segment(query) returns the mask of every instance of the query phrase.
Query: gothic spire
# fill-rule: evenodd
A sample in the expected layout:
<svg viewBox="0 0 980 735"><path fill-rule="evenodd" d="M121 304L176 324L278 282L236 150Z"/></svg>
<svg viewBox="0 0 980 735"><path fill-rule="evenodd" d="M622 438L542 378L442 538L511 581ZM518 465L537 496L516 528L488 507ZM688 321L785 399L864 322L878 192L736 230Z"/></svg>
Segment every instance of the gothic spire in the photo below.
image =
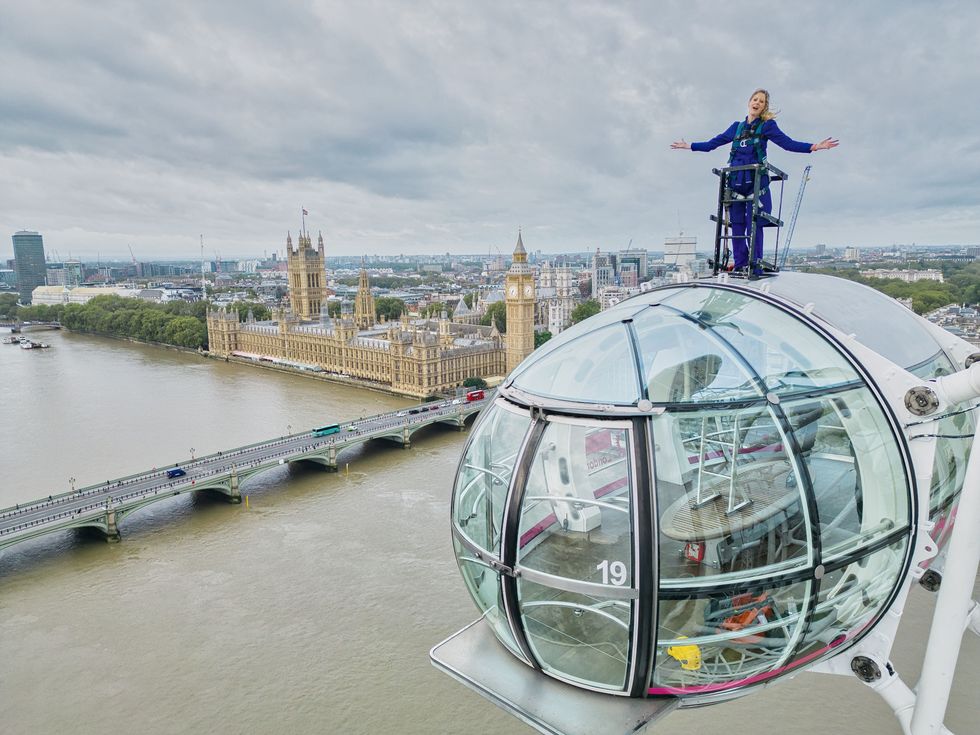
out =
<svg viewBox="0 0 980 735"><path fill-rule="evenodd" d="M517 242L514 253L516 255L519 253L526 255L526 251L522 239L522 235L520 227L519 229L519 233Z"/></svg>

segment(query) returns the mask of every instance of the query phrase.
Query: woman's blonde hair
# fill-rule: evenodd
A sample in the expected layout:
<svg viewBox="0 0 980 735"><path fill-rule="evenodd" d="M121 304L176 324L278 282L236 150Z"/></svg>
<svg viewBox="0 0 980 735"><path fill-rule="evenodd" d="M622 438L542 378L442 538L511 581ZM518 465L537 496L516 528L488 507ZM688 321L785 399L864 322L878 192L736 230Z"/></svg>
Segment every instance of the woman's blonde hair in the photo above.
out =
<svg viewBox="0 0 980 735"><path fill-rule="evenodd" d="M763 88L758 88L750 95L749 100L751 100L755 95L760 93L764 95L765 99L765 106L759 117L764 121L774 119L778 113L778 111L772 111L769 106L770 96L768 91Z"/></svg>

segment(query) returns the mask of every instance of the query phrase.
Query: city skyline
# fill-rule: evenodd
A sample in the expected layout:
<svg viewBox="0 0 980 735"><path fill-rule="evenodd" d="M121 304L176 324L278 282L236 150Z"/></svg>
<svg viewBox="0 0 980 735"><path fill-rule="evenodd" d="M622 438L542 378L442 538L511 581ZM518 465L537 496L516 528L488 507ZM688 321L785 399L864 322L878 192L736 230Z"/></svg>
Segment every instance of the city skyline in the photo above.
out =
<svg viewBox="0 0 980 735"><path fill-rule="evenodd" d="M980 70L972 35L980 10L966 3L853 5L801 23L797 13L760 4L720 9L708 4L615 8L602 4L471 7L377 3L363 9L332 3L200 7L178 2L166 14L150 7L68 7L54 14L27 6L0 9L1 58L9 71L0 101L7 124L0 134L0 158L5 166L0 227L41 231L50 249L80 257L128 258L195 258L203 232L208 256L259 257L299 230L302 207L311 233L323 232L328 255L507 252L519 225L530 249L545 252L662 248L663 239L683 231L707 250L716 184L709 170L727 159L723 148L706 155L668 149L673 139L706 140L743 115L747 97L757 85L769 87L782 129L798 140L842 139L840 149L802 157L771 147L770 160L791 174L782 211L790 211L802 166L814 164L795 236L797 246L883 246L915 242L971 244L980 240L976 135L970 103Z"/></svg>
<svg viewBox="0 0 980 735"><path fill-rule="evenodd" d="M511 262L511 255L496 246L492 251L424 251L393 253L325 253L328 270L336 269L357 271L365 258L370 270L375 265L396 262L436 262L455 261L468 262L501 260L506 263ZM842 253L848 250L858 250L870 255L902 253L910 256L927 251L971 251L980 247L979 243L895 243L879 246L863 244L842 244L830 246L824 243L802 246L794 240L793 253L817 251ZM104 265L133 263L134 254L104 255L94 250L87 252L60 252L54 248L45 250L45 260L50 265L76 261L88 266L98 262ZM556 259L579 258L589 263L596 252L594 248L586 250L529 250L529 259L533 262L549 262ZM217 253L222 264L270 261L274 253L281 262L287 261L285 245L256 254ZM150 254L135 259L140 263L200 264L200 251L188 255L164 254ZM602 254L609 254L639 250L653 254L668 254L664 242L658 247L640 248L636 246L617 248L598 248ZM709 256L713 242L698 242L696 251L699 256ZM204 261L209 264L216 263L215 250L205 251ZM0 264L13 258L12 251L0 250ZM330 261L345 261L344 265L330 265Z"/></svg>

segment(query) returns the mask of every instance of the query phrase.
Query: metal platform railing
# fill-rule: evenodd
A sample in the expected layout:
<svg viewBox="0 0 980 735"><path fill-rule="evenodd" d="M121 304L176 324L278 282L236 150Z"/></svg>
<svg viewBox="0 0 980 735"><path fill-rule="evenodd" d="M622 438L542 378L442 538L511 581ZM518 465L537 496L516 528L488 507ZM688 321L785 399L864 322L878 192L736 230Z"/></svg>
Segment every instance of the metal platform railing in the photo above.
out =
<svg viewBox="0 0 980 735"><path fill-rule="evenodd" d="M777 272L778 268L774 265L778 259L778 235L772 263L757 259L754 250L755 237L759 227L767 226L781 228L785 223L781 220L782 198L782 183L789 178L788 174L767 162L763 163L712 169L712 173L719 177L717 212L709 218L716 223L714 250L714 258L712 262L713 274L729 270L730 251L729 242L735 239L745 239L748 250L748 265L747 276L751 279ZM730 209L732 204L747 204L752 204L745 235L730 235L731 222ZM762 208L760 198L773 181L780 181L779 207L777 217ZM734 191L730 185L731 175L744 171L752 172L753 187L751 194L742 195ZM766 183L762 181L763 177L767 178Z"/></svg>

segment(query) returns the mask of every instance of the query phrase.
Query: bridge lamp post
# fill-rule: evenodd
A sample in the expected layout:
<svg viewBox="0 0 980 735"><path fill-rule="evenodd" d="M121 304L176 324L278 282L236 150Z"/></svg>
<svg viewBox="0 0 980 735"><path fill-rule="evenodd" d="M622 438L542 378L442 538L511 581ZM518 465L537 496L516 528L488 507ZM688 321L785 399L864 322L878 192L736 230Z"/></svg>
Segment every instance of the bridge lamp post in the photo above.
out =
<svg viewBox="0 0 980 735"><path fill-rule="evenodd" d="M196 451L194 447L191 447L190 449L190 453L192 461L195 459L195 451Z"/></svg>
<svg viewBox="0 0 980 735"><path fill-rule="evenodd" d="M287 424L286 431L286 433L287 437L291 435L291 431L292 427L291 424Z"/></svg>
<svg viewBox="0 0 980 735"><path fill-rule="evenodd" d="M69 478L69 482L71 487L71 491L75 493L75 486L76 478L73 476Z"/></svg>

